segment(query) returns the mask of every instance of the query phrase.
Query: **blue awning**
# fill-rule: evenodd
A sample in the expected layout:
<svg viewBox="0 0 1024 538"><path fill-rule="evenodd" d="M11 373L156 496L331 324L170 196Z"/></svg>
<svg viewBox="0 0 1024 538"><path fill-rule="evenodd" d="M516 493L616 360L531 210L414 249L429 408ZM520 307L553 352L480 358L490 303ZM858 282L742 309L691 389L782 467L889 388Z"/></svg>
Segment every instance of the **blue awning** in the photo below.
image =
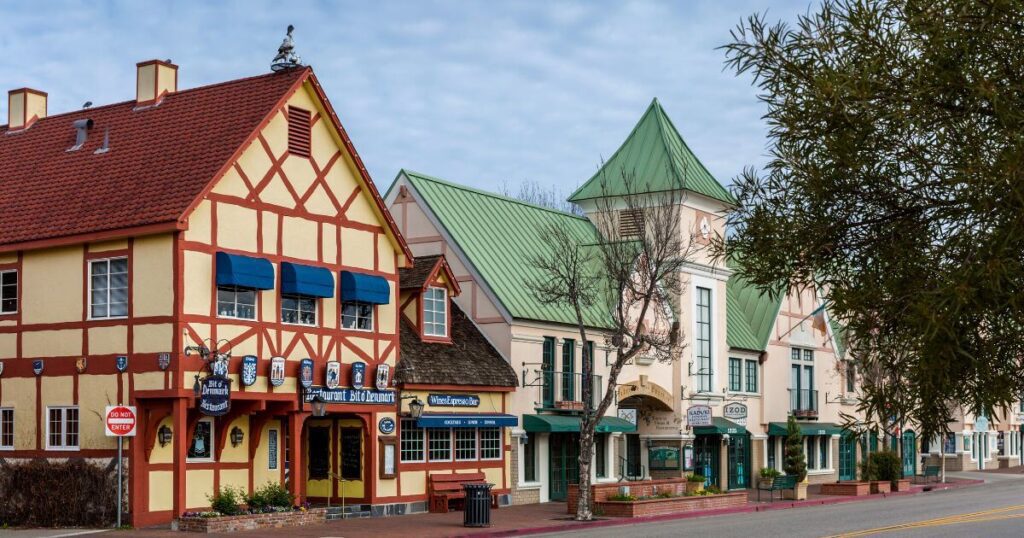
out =
<svg viewBox="0 0 1024 538"><path fill-rule="evenodd" d="M216 281L217 285L242 287L263 290L273 289L275 281L274 268L270 261L260 258L216 252Z"/></svg>
<svg viewBox="0 0 1024 538"><path fill-rule="evenodd" d="M286 294L292 294L315 297L330 298L334 296L334 283L331 271L326 268L309 266L284 262L281 265L281 293Z"/></svg>
<svg viewBox="0 0 1024 538"><path fill-rule="evenodd" d="M341 271L340 276L341 297L342 301L355 301L373 304L388 304L390 300L390 287L388 281L383 277L348 271Z"/></svg>
<svg viewBox="0 0 1024 538"><path fill-rule="evenodd" d="M417 421L417 426L423 428L440 428L463 427L471 428L492 427L513 427L518 425L518 416L506 414L478 414L466 413L464 414L424 414Z"/></svg>

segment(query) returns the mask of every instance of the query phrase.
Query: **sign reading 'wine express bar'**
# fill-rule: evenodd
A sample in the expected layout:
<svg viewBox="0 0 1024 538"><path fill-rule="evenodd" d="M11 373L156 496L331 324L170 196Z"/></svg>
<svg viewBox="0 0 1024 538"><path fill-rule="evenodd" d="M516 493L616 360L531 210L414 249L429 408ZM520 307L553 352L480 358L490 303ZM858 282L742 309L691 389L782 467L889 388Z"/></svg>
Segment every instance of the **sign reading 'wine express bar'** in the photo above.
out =
<svg viewBox="0 0 1024 538"><path fill-rule="evenodd" d="M480 399L477 395L432 394L428 394L428 405L433 406L462 407L478 407L480 404Z"/></svg>

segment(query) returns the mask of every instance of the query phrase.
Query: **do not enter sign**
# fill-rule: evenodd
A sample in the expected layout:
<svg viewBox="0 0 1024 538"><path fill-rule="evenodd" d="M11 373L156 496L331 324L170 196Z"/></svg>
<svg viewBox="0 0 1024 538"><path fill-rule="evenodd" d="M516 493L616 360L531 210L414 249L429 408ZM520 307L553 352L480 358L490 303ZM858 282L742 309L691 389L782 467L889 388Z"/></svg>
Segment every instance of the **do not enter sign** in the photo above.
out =
<svg viewBox="0 0 1024 538"><path fill-rule="evenodd" d="M134 406L107 406L104 420L106 437L131 437L136 435L136 410Z"/></svg>

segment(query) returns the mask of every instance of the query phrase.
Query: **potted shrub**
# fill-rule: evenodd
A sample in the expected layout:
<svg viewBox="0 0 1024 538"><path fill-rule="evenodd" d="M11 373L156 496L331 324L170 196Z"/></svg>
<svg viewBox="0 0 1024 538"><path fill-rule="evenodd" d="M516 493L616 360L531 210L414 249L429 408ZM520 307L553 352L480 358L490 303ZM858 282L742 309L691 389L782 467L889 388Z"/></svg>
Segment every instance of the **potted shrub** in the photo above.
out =
<svg viewBox="0 0 1024 538"><path fill-rule="evenodd" d="M704 486L707 478L698 474L687 475L686 493L691 494L700 492L704 490Z"/></svg>
<svg viewBox="0 0 1024 538"><path fill-rule="evenodd" d="M884 450L871 455L875 459L874 466L876 471L877 479L884 482L889 482L892 491L908 491L910 486L910 479L905 479L902 475L902 462L899 455L895 451L889 450Z"/></svg>
<svg viewBox="0 0 1024 538"><path fill-rule="evenodd" d="M796 487L792 490L783 490L784 497L788 499L803 500L807 498L807 485L806 481L807 473L805 455L803 449L802 435L794 417L790 415L787 425L787 434L785 450L784 470L787 475L796 477Z"/></svg>
<svg viewBox="0 0 1024 538"><path fill-rule="evenodd" d="M781 476L781 472L776 469L769 467L765 467L760 470L758 482L758 488L766 489L770 487L775 478Z"/></svg>
<svg viewBox="0 0 1024 538"><path fill-rule="evenodd" d="M891 485L889 481L882 479L879 467L879 456L883 452L874 452L869 454L866 460L861 463L861 471L862 479L870 482L872 494L883 493L887 493L891 491Z"/></svg>

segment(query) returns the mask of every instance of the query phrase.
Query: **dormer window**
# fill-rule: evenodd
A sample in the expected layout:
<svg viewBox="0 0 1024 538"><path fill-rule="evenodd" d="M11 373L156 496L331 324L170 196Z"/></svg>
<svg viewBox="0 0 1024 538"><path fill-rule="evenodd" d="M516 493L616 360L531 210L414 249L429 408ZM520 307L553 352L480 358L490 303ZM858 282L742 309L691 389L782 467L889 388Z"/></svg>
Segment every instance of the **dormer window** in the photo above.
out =
<svg viewBox="0 0 1024 538"><path fill-rule="evenodd" d="M428 287L423 294L423 331L425 336L442 337L448 337L447 318L447 289L439 287Z"/></svg>

